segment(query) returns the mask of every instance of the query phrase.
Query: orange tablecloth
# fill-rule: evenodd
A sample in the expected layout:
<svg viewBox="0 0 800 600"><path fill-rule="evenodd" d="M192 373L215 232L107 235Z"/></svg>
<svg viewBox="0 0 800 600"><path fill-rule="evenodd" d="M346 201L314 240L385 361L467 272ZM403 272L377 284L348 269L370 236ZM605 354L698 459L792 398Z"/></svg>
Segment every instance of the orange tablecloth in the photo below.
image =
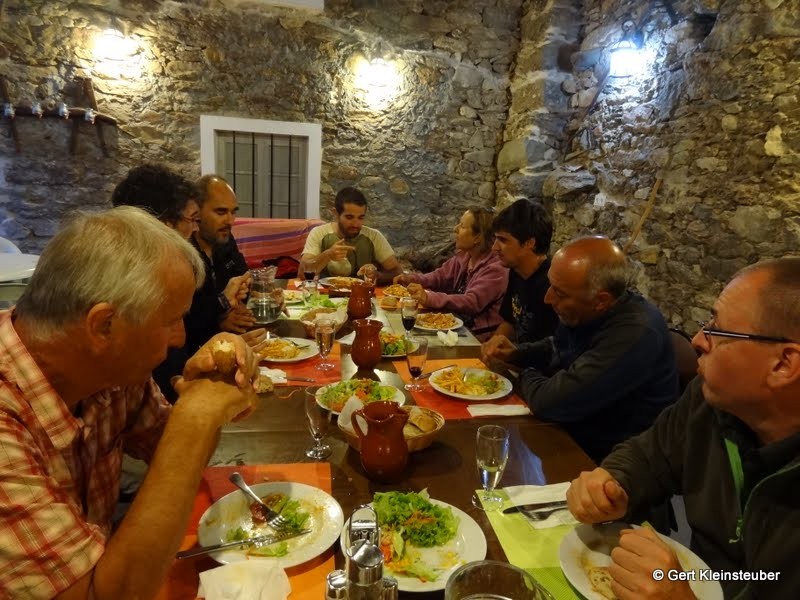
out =
<svg viewBox="0 0 800 600"><path fill-rule="evenodd" d="M474 418L467 409L470 404L479 404L483 402L468 402L450 397L435 390L426 382L426 388L420 392L412 391L411 393L416 403L420 406L432 409L440 413L446 419L469 419ZM476 358L467 358L465 359L447 359L427 360L425 367L426 372L453 365L463 368L487 368L481 360ZM488 401L484 403L504 405L525 405L524 401L514 392L505 399ZM394 364L397 371L403 381L408 382L412 379L406 363L398 361Z"/></svg>
<svg viewBox="0 0 800 600"><path fill-rule="evenodd" d="M250 465L227 467L210 467L205 470L181 548L181 551L195 546L197 541L197 527L200 517L212 503L237 488L227 479L235 471L239 471L249 484L267 481L290 481L310 485L331 493L331 469L329 463L296 463L298 464ZM318 600L324 597L326 575L334 569L334 549L331 548L314 560L286 570L292 589L290 600ZM157 596L157 600L181 600L195 598L199 582L199 573L220 565L206 555L194 558L174 561L165 583Z"/></svg>
<svg viewBox="0 0 800 600"><path fill-rule="evenodd" d="M311 378L319 385L324 385L330 383L341 381L341 346L338 342L334 344L326 362L332 363L334 367L326 371L317 370L316 366L323 360L318 355L295 363L279 363L267 361L262 361L261 364L267 367L280 369L286 372L287 377L298 377ZM302 385L300 382L289 380L285 385L295 386ZM314 344L314 339L309 341Z"/></svg>

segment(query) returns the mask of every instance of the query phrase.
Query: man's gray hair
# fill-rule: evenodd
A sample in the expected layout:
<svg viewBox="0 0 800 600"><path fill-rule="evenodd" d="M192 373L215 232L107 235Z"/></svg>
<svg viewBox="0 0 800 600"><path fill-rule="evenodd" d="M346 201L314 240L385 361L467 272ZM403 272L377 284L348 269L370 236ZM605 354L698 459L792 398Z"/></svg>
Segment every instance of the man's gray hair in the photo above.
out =
<svg viewBox="0 0 800 600"><path fill-rule="evenodd" d="M65 325L78 321L96 304L106 302L112 304L121 316L133 323L141 324L167 300L161 268L170 261L184 257L192 269L197 288L201 286L205 276L204 264L195 248L178 233L138 207L120 206L104 212L80 214L55 235L43 252L34 273L16 306L16 315L28 320L32 331L40 338L52 336L60 332Z"/></svg>
<svg viewBox="0 0 800 600"><path fill-rule="evenodd" d="M755 309L757 333L776 337L784 337L800 342L800 256L790 256L781 258L764 260L744 268L735 277L766 270L769 277L767 284L761 289L758 298L758 305Z"/></svg>

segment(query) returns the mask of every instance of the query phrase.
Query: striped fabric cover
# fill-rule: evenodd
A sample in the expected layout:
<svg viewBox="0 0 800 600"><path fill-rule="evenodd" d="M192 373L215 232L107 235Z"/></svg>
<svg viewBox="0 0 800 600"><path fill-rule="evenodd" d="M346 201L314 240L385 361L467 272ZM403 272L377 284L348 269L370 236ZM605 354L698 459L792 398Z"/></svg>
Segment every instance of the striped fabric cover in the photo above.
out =
<svg viewBox="0 0 800 600"><path fill-rule="evenodd" d="M240 251L244 256L249 268L255 268L263 266L263 260L274 259L284 255L299 259L303 249L308 234L311 229L325 222L317 219L280 219L258 218L237 218L232 228L232 232Z"/></svg>

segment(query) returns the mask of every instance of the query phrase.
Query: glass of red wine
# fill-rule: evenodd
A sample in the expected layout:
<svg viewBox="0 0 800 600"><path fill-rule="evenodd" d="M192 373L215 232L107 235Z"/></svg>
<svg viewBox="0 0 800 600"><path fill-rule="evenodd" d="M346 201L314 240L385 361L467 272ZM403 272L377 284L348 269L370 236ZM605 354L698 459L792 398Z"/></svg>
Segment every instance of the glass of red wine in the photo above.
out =
<svg viewBox="0 0 800 600"><path fill-rule="evenodd" d="M426 386L418 381L421 375L426 362L428 350L428 339L419 335L418 337L409 337L407 341L406 350L406 358L409 371L412 377L412 382L405 385L405 389L411 391L422 391Z"/></svg>
<svg viewBox="0 0 800 600"><path fill-rule="evenodd" d="M417 303L415 299L407 297L400 300L401 318L402 324L407 333L411 331L415 324L417 313Z"/></svg>

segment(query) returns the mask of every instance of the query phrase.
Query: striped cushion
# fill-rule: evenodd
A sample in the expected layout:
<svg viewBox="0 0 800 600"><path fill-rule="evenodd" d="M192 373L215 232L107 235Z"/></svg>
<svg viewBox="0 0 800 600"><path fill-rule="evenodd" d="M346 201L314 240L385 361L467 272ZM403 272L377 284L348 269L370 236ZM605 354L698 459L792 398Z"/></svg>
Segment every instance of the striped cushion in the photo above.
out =
<svg viewBox="0 0 800 600"><path fill-rule="evenodd" d="M317 219L276 219L254 218L237 218L232 228L232 232L240 251L244 256L250 269L262 266L264 260L274 259L283 256L290 256L299 260L308 234L311 229L325 222Z"/></svg>

